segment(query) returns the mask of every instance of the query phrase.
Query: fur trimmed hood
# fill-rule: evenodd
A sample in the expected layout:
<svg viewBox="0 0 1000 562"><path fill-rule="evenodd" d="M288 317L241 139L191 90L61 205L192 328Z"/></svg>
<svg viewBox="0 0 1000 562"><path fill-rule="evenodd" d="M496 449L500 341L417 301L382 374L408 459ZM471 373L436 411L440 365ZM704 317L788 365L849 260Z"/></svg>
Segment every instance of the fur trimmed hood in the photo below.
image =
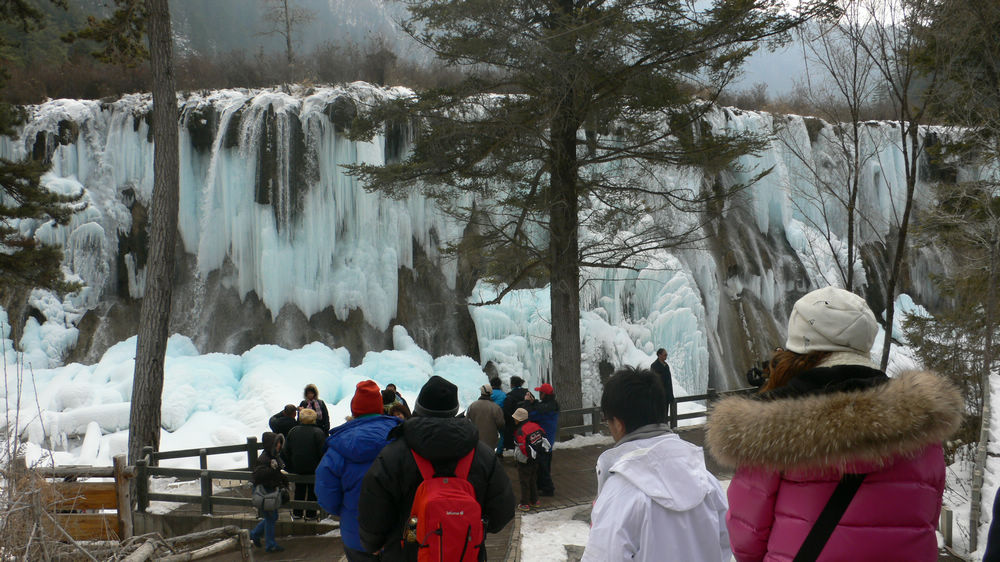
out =
<svg viewBox="0 0 1000 562"><path fill-rule="evenodd" d="M950 382L930 372L910 371L879 385L852 392L835 392L780 398L770 401L747 397L735 397L722 400L715 405L707 422L706 443L711 454L723 465L760 467L779 471L825 467L842 467L853 462L869 462L880 464L896 455L914 454L926 446L943 441L952 435L961 422L964 408L961 394Z"/></svg>

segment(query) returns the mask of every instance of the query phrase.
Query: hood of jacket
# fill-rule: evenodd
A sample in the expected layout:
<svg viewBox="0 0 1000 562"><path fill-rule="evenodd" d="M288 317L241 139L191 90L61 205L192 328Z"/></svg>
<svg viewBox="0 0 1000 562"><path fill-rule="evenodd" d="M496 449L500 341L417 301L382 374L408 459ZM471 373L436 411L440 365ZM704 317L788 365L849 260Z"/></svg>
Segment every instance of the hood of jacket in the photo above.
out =
<svg viewBox="0 0 1000 562"><path fill-rule="evenodd" d="M285 438L281 433L269 432L264 432L262 435L261 442L263 446L263 450L272 458L277 459L279 455L276 449L278 443L280 443L284 448Z"/></svg>
<svg viewBox="0 0 1000 562"><path fill-rule="evenodd" d="M674 433L661 433L660 436L631 442L636 448L625 449L624 454L617 458L610 467L608 477L619 475L640 490L654 502L664 508L673 511L687 511L702 503L707 495L716 490L718 485L706 468L702 449L683 440Z"/></svg>
<svg viewBox="0 0 1000 562"><path fill-rule="evenodd" d="M963 401L960 393L950 382L930 372L910 371L891 379L873 375L869 367L858 365L853 382L845 380L832 384L834 369L841 379L851 374L851 370L841 365L826 367L821 367L802 374L800 393L776 393L762 397L733 397L722 400L715 405L707 423L706 443L711 454L723 465L757 467L779 471L827 467L844 467L855 462L883 464L894 456L916 454L926 446L946 440L960 425L963 413Z"/></svg>
<svg viewBox="0 0 1000 562"><path fill-rule="evenodd" d="M348 461L355 463L370 463L377 457L387 442L389 433L402 422L394 416L374 415L354 419L333 429L326 441L327 448L333 449Z"/></svg>
<svg viewBox="0 0 1000 562"><path fill-rule="evenodd" d="M403 422L394 433L401 433L407 445L430 462L449 461L462 457L475 447L478 441L478 431L475 425L466 418L446 418L417 416Z"/></svg>

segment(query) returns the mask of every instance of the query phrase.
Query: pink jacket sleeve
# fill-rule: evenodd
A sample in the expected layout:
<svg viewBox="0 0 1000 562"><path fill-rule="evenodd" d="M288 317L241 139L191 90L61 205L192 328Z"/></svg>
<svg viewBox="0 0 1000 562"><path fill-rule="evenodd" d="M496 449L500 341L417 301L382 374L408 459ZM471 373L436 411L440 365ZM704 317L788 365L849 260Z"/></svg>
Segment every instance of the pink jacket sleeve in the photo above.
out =
<svg viewBox="0 0 1000 562"><path fill-rule="evenodd" d="M738 562L757 562L762 560L767 552L767 546L774 519L774 506L781 477L779 472L757 469L739 468L732 479L728 491L729 510L726 519L733 554Z"/></svg>

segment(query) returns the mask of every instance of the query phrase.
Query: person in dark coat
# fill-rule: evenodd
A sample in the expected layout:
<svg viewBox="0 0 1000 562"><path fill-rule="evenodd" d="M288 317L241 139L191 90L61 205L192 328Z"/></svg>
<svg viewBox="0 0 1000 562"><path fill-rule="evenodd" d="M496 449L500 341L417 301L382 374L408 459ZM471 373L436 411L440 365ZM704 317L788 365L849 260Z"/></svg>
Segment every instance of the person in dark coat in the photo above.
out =
<svg viewBox="0 0 1000 562"><path fill-rule="evenodd" d="M667 351L661 348L656 351L657 359L651 364L650 369L654 374L658 375L660 380L663 385L666 396L666 406L669 414L670 407L674 400L671 370L667 360Z"/></svg>
<svg viewBox="0 0 1000 562"><path fill-rule="evenodd" d="M330 430L331 424L329 414L325 402L319 398L318 388L313 384L307 384L304 390L304 400L300 402L299 409L306 408L311 409L317 413L316 425L322 429L326 433Z"/></svg>
<svg viewBox="0 0 1000 562"><path fill-rule="evenodd" d="M284 436L279 433L265 432L262 436L263 451L258 458L251 475L251 484L255 486L261 485L268 491L289 486L287 478L281 471L284 465L280 454L285 442ZM249 534L254 546L261 547L261 535L266 538L266 552L279 552L285 550L275 541L275 530L278 517L278 510L263 511L259 514L262 519Z"/></svg>
<svg viewBox="0 0 1000 562"><path fill-rule="evenodd" d="M987 542L984 554L983 562L1000 562L1000 491L999 489L994 499L991 523L989 528Z"/></svg>
<svg viewBox="0 0 1000 562"><path fill-rule="evenodd" d="M365 552L359 536L358 523L358 510L363 478L376 457L390 441L389 433L402 422L398 418L382 414L383 404L375 381L363 381L357 385L355 395L351 402L352 420L333 429L326 441L327 447L316 473L316 490L320 505L328 512L340 517L340 528L346 556L349 562L362 562L378 560L376 556Z"/></svg>
<svg viewBox="0 0 1000 562"><path fill-rule="evenodd" d="M298 424L296 420L297 408L292 404L287 404L283 410L272 416L269 420L269 426L273 432L282 434L286 439L290 430Z"/></svg>
<svg viewBox="0 0 1000 562"><path fill-rule="evenodd" d="M388 562L416 559L416 552L404 554L401 542L417 488L423 479L410 449L430 461L438 474L453 474L458 461L470 452L474 453L468 480L474 488L477 501L481 506L487 532L498 533L514 518L515 500L510 480L490 448L479 442L476 427L465 418L456 418L458 411L457 387L439 376L432 376L420 391L412 417L389 434L396 440L385 447L364 477L359 502L359 529L361 542L367 552L376 552L384 548L382 560ZM485 550L481 550L480 559L485 561Z"/></svg>
<svg viewBox="0 0 1000 562"><path fill-rule="evenodd" d="M540 399L536 400L532 398L525 407L529 414L529 420L537 423L544 430L551 445L550 451L539 454L538 459L537 483L540 496L554 496L554 483L551 477L551 470L552 458L558 433L558 422L560 414L560 407L555 397L554 390L551 384L546 383L534 389L540 394ZM529 392L526 397L532 397Z"/></svg>
<svg viewBox="0 0 1000 562"><path fill-rule="evenodd" d="M405 399L398 391L395 384L391 383L386 385L385 390L390 392L395 396L395 401L401 403L408 408L409 408L408 404Z"/></svg>
<svg viewBox="0 0 1000 562"><path fill-rule="evenodd" d="M491 398L492 388L490 384L482 385L480 398L469 405L465 415L477 428L480 441L496 451L500 433L505 425L501 408L494 403Z"/></svg>
<svg viewBox="0 0 1000 562"><path fill-rule="evenodd" d="M503 410L505 422L505 428L502 440L504 449L509 450L514 450L513 432L516 424L511 416L524 400L528 390L522 387L524 380L520 377L514 376L510 378L512 388L507 394L503 404Z"/></svg>
<svg viewBox="0 0 1000 562"><path fill-rule="evenodd" d="M314 474L323 453L326 433L316 425L316 413L311 409L305 408L299 411L299 425L292 428L287 437L286 444L283 454L289 472L300 475ZM313 484L296 482L294 488L294 500L299 501L316 501L316 497ZM292 509L292 519L302 518L304 510L298 509ZM313 519L317 517L316 510L305 510L305 519Z"/></svg>
<svg viewBox="0 0 1000 562"><path fill-rule="evenodd" d="M506 393L502 389L502 380L498 377L494 377L490 379L492 391L491 394L491 398L495 404L503 410L504 402L506 398ZM502 457L504 448L503 437L504 431L501 429L496 450L498 456ZM487 365L491 365L490 361Z"/></svg>

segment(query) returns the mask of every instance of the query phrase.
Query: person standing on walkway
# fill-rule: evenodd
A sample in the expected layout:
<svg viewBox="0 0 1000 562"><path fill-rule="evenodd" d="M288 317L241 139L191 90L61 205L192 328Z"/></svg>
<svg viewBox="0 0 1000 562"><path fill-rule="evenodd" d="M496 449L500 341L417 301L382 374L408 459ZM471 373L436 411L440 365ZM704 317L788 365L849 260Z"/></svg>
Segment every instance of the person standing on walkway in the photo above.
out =
<svg viewBox="0 0 1000 562"><path fill-rule="evenodd" d="M600 406L616 445L599 455L597 463L598 495L592 511L592 527L583 556L582 562L606 562L620 560L655 562L665 560L727 562L732 558L724 519L727 507L725 495L719 482L706 468L702 449L679 438L665 422L665 396L655 374L650 371L627 368L617 372L605 383Z"/></svg>
<svg viewBox="0 0 1000 562"><path fill-rule="evenodd" d="M657 375L663 387L665 394L666 406L669 417L669 408L674 402L674 395L673 391L671 370L667 360L668 354L664 348L659 348L656 353L656 360L650 365L650 370Z"/></svg>
<svg viewBox="0 0 1000 562"><path fill-rule="evenodd" d="M758 396L723 399L716 403L707 421L706 442L712 455L723 465L737 467L728 490L730 509L726 519L736 560L741 561L809 559L882 562L887 560L932 561L938 559L937 526L945 480L945 462L942 445L960 425L964 410L962 395L950 382L930 372L908 371L889 378L870 357L879 326L874 315L862 297L838 288L827 287L806 294L794 304L789 318L785 351L776 353L767 382Z"/></svg>
<svg viewBox="0 0 1000 562"><path fill-rule="evenodd" d="M539 454L538 459L538 488L540 496L554 496L554 483L551 476L552 459L558 432L558 422L560 414L560 408L555 396L554 390L551 384L545 383L535 389L541 396L536 401L529 392L526 396L529 400L525 407L528 411L530 420L539 424L545 432L551 446L550 451Z"/></svg>
<svg viewBox="0 0 1000 562"><path fill-rule="evenodd" d="M470 404L466 412L466 416L477 428L480 441L485 444L493 450L497 448L500 434L505 426L502 409L491 400L492 389L491 385L487 384L481 387L481 394L479 399Z"/></svg>
<svg viewBox="0 0 1000 562"><path fill-rule="evenodd" d="M253 486L262 486L268 493L288 487L288 480L282 472L284 465L281 459L281 451L284 445L284 436L279 433L264 432L261 439L263 451L258 458L251 475L251 482ZM261 547L261 536L265 538L267 552L280 552L286 549L276 543L276 524L278 517L278 509L262 511L258 514L262 519L249 534L254 546Z"/></svg>
<svg viewBox="0 0 1000 562"><path fill-rule="evenodd" d="M506 397L506 393L502 389L502 380L496 376L490 379L490 384L492 389L491 396L492 401L500 407L502 411ZM497 456L502 458L504 447L503 438L505 431L502 429L500 433L496 449Z"/></svg>
<svg viewBox="0 0 1000 562"><path fill-rule="evenodd" d="M296 417L298 409L292 404L287 404L283 410L273 415L269 420L269 426L273 432L282 434L286 439L290 430L298 424Z"/></svg>
<svg viewBox="0 0 1000 562"><path fill-rule="evenodd" d="M510 380L511 385L511 389L506 396L503 405L503 411L505 418L505 428L503 436L503 447L507 450L512 450L515 448L513 440L513 434L515 423L512 417L513 412L519 407L524 400L528 390L522 387L524 380L518 376L512 376Z"/></svg>
<svg viewBox="0 0 1000 562"><path fill-rule="evenodd" d="M392 383L388 383L384 389L390 392L395 396L395 401L401 403L409 409L408 403L398 391L396 385Z"/></svg>
<svg viewBox="0 0 1000 562"><path fill-rule="evenodd" d="M304 408L299 413L299 424L289 431L282 457L286 460L288 472L300 475L312 475L321 459L326 439L326 433L316 425L316 414L312 409ZM313 483L296 482L294 486L294 500L299 501L316 501L316 497ZM307 520L317 518L317 511L309 509L305 511L304 515ZM303 517L303 509L292 509L292 520Z"/></svg>
<svg viewBox="0 0 1000 562"><path fill-rule="evenodd" d="M307 384L304 390L304 400L300 403L299 408L309 408L316 412L317 416L316 425L325 432L329 431L331 424L327 407L324 401L319 398L318 388L313 384Z"/></svg>
<svg viewBox="0 0 1000 562"><path fill-rule="evenodd" d="M459 462L470 456L471 464L467 479L475 491L475 497L482 510L482 518L488 533L498 533L514 518L515 502L510 481L494 454L487 446L479 442L475 427L467 419L456 418L459 406L456 386L439 376L432 376L419 392L412 417L390 434L395 440L384 448L364 477L359 502L359 531L361 542L367 552L382 552L383 562L416 560L416 552L404 553L402 548L403 532L407 525L417 488L424 481L416 460L416 454L431 464L435 473L441 475L454 475ZM480 551L480 559L485 560L485 549Z"/></svg>
<svg viewBox="0 0 1000 562"><path fill-rule="evenodd" d="M384 415L381 395L375 382L370 380L357 383L355 394L351 401L352 420L333 429L326 441L327 448L316 471L316 491L320 505L329 513L340 517L340 528L347 558L350 562L366 562L378 560L378 557L365 551L359 536L358 507L363 478L377 456L390 441L389 433L401 423L398 418Z"/></svg>
<svg viewBox="0 0 1000 562"><path fill-rule="evenodd" d="M515 458L517 462L521 499L517 509L521 511L528 511L532 508L540 507L538 488L538 458L543 454L550 451L550 445L543 429L536 423L528 420L529 413L523 408L518 408L512 416L516 423L514 434L515 448Z"/></svg>

